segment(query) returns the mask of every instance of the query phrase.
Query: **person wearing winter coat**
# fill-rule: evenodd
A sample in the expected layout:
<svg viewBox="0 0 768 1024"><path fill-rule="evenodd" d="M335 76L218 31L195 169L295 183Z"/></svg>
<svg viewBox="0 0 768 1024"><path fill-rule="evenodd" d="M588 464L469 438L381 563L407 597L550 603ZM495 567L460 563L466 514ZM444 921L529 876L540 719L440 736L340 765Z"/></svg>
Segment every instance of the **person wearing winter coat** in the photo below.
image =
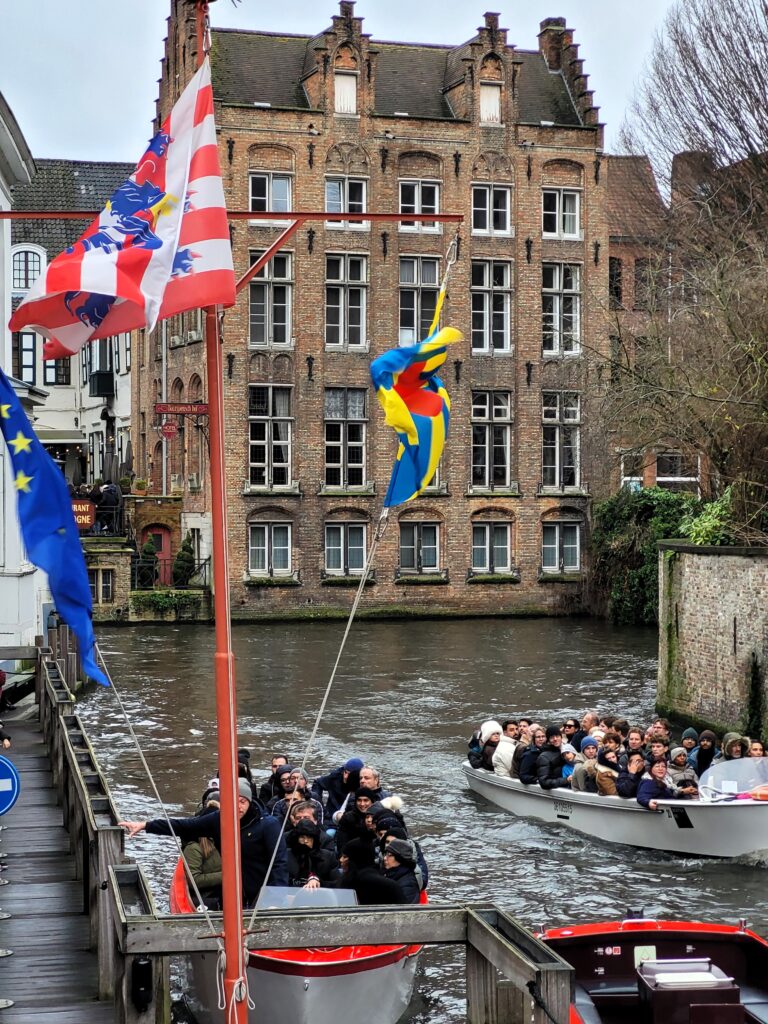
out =
<svg viewBox="0 0 768 1024"><path fill-rule="evenodd" d="M310 889L334 884L338 877L338 860L332 851L322 848L320 841L320 829L318 825L308 820L300 820L287 836L287 862L289 885Z"/></svg>
<svg viewBox="0 0 768 1024"><path fill-rule="evenodd" d="M203 901L208 908L214 910L221 909L222 889L222 864L220 852L209 837L202 837L199 839L188 843L183 847L183 851L189 873L192 877Z"/></svg>
<svg viewBox="0 0 768 1024"><path fill-rule="evenodd" d="M353 889L357 896L358 902L361 906L384 904L402 904L408 902L401 887L398 882L381 874L375 865L375 852L371 844L360 840L353 840L344 847L340 859L342 874L335 887Z"/></svg>
<svg viewBox="0 0 768 1024"><path fill-rule="evenodd" d="M656 811L658 800L672 800L678 798L677 792L666 784L668 766L665 758L659 758L652 763L649 770L642 775L637 794L637 802L642 806L652 811Z"/></svg>
<svg viewBox="0 0 768 1024"><path fill-rule="evenodd" d="M513 757L516 749L518 745L518 741L510 736L502 734L492 758L492 764L494 773L504 777L512 777Z"/></svg>
<svg viewBox="0 0 768 1024"><path fill-rule="evenodd" d="M719 764L720 763L744 757L747 755L749 744L746 738L735 732L729 732L724 735L720 750L713 759L713 763Z"/></svg>
<svg viewBox="0 0 768 1024"><path fill-rule="evenodd" d="M643 753L635 752L628 755L627 766L620 769L616 784L617 795L626 799L636 799L639 786L646 769Z"/></svg>
<svg viewBox="0 0 768 1024"><path fill-rule="evenodd" d="M695 799L698 795L698 776L694 770L687 762L687 753L683 746L673 748L670 752L670 760L668 766L668 776L672 781L677 792L683 796Z"/></svg>
<svg viewBox="0 0 768 1024"><path fill-rule="evenodd" d="M336 840L337 851L341 852L346 844L354 839L358 839L372 843L376 835L366 827L366 817L369 813L374 801L374 792L363 787L357 789L354 795L354 802L342 816L337 825Z"/></svg>
<svg viewBox="0 0 768 1024"><path fill-rule="evenodd" d="M571 778L571 787L573 791L597 793L596 779L598 743L592 736L587 736L582 740L580 753L576 755L574 772Z"/></svg>
<svg viewBox="0 0 768 1024"><path fill-rule="evenodd" d="M314 780L311 789L311 796L324 806L325 825L329 828L335 828L333 821L333 814L340 809L349 793L354 793L359 787L359 772L364 766L363 759L356 757L352 757L339 767L329 773Z"/></svg>
<svg viewBox="0 0 768 1024"><path fill-rule="evenodd" d="M603 749L598 752L595 780L597 788L597 792L601 795L616 796L617 792L616 782L619 774L619 756L616 750Z"/></svg>
<svg viewBox="0 0 768 1024"><path fill-rule="evenodd" d="M284 755L276 754L272 756L270 765L271 773L268 779L261 784L258 790L257 798L262 804L266 805L275 797L281 798L283 794L279 784L278 769L288 764L288 758Z"/></svg>
<svg viewBox="0 0 768 1024"><path fill-rule="evenodd" d="M404 897L404 902L414 904L420 902L420 890L414 871L416 863L413 847L409 841L400 839L392 839L386 846L384 854L384 876L396 882L400 887Z"/></svg>
<svg viewBox="0 0 768 1024"><path fill-rule="evenodd" d="M527 785L532 785L538 783L537 768L538 758L545 743L546 734L543 728L539 727L532 733L532 742L525 750L520 761L519 774L519 780Z"/></svg>
<svg viewBox="0 0 768 1024"><path fill-rule="evenodd" d="M536 777L542 789L548 790L570 786L570 779L563 777L562 770L565 763L561 754L562 734L559 726L549 725L546 729L545 736L546 742L541 748L536 765Z"/></svg>
<svg viewBox="0 0 768 1024"><path fill-rule="evenodd" d="M703 774L711 765L717 753L717 746L718 742L716 734L709 730L703 730L699 736L699 741L698 746L688 755L688 763L700 778Z"/></svg>
<svg viewBox="0 0 768 1024"><path fill-rule="evenodd" d="M482 768L488 771L493 772L493 756L497 748L502 732L501 724L494 720L488 720L482 723L477 740L470 743L468 758L471 767L478 769Z"/></svg>

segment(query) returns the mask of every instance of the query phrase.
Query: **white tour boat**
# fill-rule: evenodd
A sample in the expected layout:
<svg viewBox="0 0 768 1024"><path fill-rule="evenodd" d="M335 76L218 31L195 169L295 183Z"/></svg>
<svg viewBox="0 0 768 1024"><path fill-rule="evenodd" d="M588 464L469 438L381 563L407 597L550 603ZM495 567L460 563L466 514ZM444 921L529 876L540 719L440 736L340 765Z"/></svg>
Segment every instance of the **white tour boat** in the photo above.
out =
<svg viewBox="0 0 768 1024"><path fill-rule="evenodd" d="M647 810L632 799L572 791L567 788L548 790L472 767L465 761L463 768L470 789L505 810L519 816L534 818L580 831L600 840L694 856L768 859L768 803L763 795L768 784L768 758L750 758L718 763L705 772L700 781L700 800L659 800L657 812Z"/></svg>

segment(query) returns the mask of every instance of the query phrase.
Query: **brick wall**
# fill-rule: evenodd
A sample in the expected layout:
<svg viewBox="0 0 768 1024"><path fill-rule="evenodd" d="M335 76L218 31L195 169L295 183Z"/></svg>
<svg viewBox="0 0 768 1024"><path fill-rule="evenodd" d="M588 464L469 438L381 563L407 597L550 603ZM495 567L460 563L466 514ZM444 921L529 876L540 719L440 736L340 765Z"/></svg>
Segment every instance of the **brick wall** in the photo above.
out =
<svg viewBox="0 0 768 1024"><path fill-rule="evenodd" d="M657 699L660 711L706 724L721 732L732 728L746 732L751 720L762 720L759 736L768 735L768 695L765 688L768 659L768 552L758 548L699 548L679 542L666 542L660 545L659 657Z"/></svg>

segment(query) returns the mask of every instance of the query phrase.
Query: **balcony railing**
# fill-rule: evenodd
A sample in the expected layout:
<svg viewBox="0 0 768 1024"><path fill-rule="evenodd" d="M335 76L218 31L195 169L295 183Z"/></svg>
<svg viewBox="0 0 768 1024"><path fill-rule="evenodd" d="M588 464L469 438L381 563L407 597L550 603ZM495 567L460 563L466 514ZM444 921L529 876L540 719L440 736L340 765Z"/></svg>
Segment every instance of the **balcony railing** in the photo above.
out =
<svg viewBox="0 0 768 1024"><path fill-rule="evenodd" d="M133 559L131 567L131 590L148 590L171 587L175 589L210 588L211 562L210 557L203 560L197 560L188 567L174 569L175 558L167 557L147 558L139 554Z"/></svg>

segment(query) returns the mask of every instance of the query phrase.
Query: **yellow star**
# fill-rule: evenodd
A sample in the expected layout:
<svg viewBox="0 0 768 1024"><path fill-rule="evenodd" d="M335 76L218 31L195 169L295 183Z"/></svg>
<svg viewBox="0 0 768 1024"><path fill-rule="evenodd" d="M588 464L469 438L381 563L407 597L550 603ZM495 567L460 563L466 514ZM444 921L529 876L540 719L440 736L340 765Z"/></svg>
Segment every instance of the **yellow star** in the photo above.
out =
<svg viewBox="0 0 768 1024"><path fill-rule="evenodd" d="M16 475L14 483L17 491L23 491L26 493L30 493L29 483L32 481L33 477L25 475L20 469Z"/></svg>
<svg viewBox="0 0 768 1024"><path fill-rule="evenodd" d="M10 419L10 414L11 404L0 404L0 418L6 419Z"/></svg>
<svg viewBox="0 0 768 1024"><path fill-rule="evenodd" d="M18 431L15 439L9 440L8 444L14 447L14 454L18 455L20 452L29 451L32 443L32 439L26 436L20 431Z"/></svg>

